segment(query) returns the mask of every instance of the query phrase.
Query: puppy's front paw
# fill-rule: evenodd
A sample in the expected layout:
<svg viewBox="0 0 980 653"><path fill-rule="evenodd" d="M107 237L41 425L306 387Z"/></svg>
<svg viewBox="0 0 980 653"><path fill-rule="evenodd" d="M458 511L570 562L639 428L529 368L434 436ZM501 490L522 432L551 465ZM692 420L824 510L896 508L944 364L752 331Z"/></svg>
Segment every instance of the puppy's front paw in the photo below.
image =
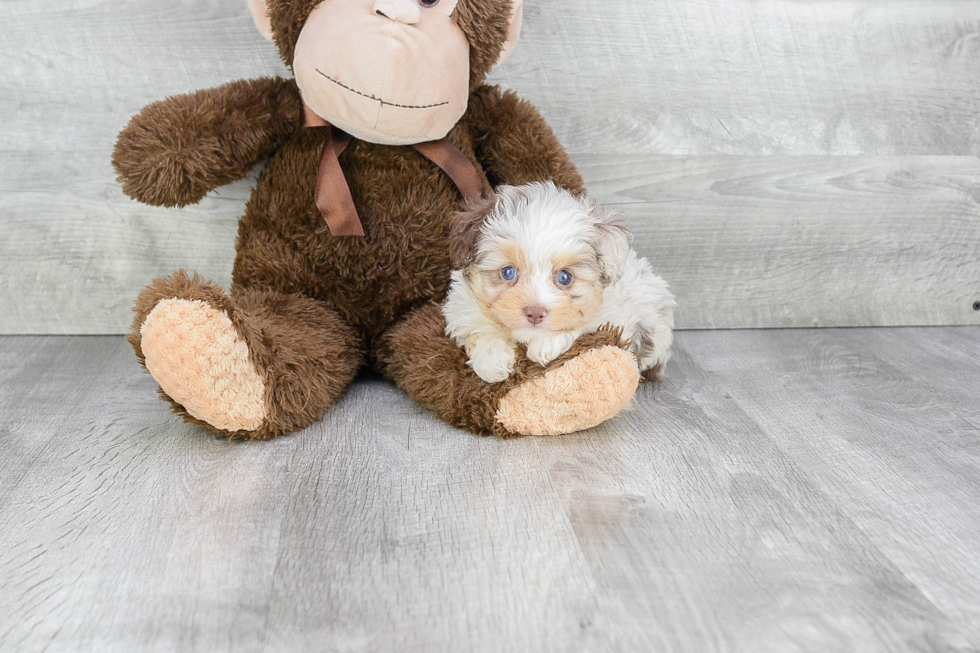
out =
<svg viewBox="0 0 980 653"><path fill-rule="evenodd" d="M529 343L527 349L527 355L529 359L543 366L545 366L553 360L570 349L576 339L576 335L572 333L561 333L534 340Z"/></svg>
<svg viewBox="0 0 980 653"><path fill-rule="evenodd" d="M497 383L505 380L514 372L515 358L515 348L507 342L502 340L482 340L471 351L468 364L480 378L489 383Z"/></svg>

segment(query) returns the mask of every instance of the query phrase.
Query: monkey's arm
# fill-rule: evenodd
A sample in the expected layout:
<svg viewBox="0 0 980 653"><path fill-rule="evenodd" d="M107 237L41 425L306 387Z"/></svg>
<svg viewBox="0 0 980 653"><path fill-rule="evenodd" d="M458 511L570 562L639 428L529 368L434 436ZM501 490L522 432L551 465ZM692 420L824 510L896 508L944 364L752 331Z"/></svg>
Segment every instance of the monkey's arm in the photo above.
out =
<svg viewBox="0 0 980 653"><path fill-rule="evenodd" d="M149 205L182 206L198 202L211 190L244 177L254 165L270 156L287 140L301 128L301 107L299 95L294 82L276 78L263 78L251 80L242 80L152 103L135 116L119 135L114 149L112 161L125 194Z"/></svg>
<svg viewBox="0 0 980 653"><path fill-rule="evenodd" d="M497 86L483 86L471 94L468 112L476 138L476 154L483 166L492 185L504 184L517 185L538 181L552 181L575 194L585 192L583 180L558 139L533 105L521 99L511 91L501 91Z"/></svg>

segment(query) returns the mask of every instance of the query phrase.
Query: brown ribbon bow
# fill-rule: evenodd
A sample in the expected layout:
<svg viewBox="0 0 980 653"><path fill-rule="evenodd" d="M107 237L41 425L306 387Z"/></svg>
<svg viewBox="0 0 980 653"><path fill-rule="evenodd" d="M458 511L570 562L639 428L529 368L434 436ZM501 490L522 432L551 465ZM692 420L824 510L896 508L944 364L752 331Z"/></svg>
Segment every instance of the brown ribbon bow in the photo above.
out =
<svg viewBox="0 0 980 653"><path fill-rule="evenodd" d="M315 201L333 236L364 236L364 231L339 160L340 155L345 151L352 139L350 135L331 125L315 113L304 103L304 128L327 127L317 175L315 191ZM447 138L416 144L412 147L447 173L459 190L466 201L477 199L486 193L486 186L475 165Z"/></svg>

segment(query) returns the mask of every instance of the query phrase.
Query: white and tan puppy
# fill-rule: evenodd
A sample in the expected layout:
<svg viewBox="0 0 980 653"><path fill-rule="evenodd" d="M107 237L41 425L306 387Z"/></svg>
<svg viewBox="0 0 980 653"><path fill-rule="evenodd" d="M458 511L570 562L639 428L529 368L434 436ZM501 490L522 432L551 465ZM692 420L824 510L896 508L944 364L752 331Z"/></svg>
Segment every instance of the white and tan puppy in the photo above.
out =
<svg viewBox="0 0 980 653"><path fill-rule="evenodd" d="M524 344L531 360L544 365L566 352L578 337L608 323L622 328L643 373L649 378L657 378L671 354L674 300L666 282L652 271L650 264L628 247L631 236L618 213L602 210L588 197L576 197L548 182L515 187L502 185L492 197L454 217L452 245L455 269L444 310L447 335L464 348L474 371L486 382L501 382L514 371L516 344Z"/></svg>

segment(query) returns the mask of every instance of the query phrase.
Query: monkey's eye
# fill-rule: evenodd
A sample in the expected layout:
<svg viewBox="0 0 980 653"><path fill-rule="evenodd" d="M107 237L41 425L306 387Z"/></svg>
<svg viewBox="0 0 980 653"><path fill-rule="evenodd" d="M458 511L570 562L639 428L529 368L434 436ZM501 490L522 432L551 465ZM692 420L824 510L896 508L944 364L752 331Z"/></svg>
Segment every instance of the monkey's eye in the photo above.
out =
<svg viewBox="0 0 980 653"><path fill-rule="evenodd" d="M436 7L434 6L438 5L440 0L417 0L422 7L429 8Z"/></svg>
<svg viewBox="0 0 980 653"><path fill-rule="evenodd" d="M501 269L500 273L502 278L507 281L511 281L515 279L517 275L517 269L512 266L508 266Z"/></svg>
<svg viewBox="0 0 980 653"><path fill-rule="evenodd" d="M557 277L557 281L560 285L565 286L570 285L573 281L573 275L566 270L563 270L558 273Z"/></svg>

